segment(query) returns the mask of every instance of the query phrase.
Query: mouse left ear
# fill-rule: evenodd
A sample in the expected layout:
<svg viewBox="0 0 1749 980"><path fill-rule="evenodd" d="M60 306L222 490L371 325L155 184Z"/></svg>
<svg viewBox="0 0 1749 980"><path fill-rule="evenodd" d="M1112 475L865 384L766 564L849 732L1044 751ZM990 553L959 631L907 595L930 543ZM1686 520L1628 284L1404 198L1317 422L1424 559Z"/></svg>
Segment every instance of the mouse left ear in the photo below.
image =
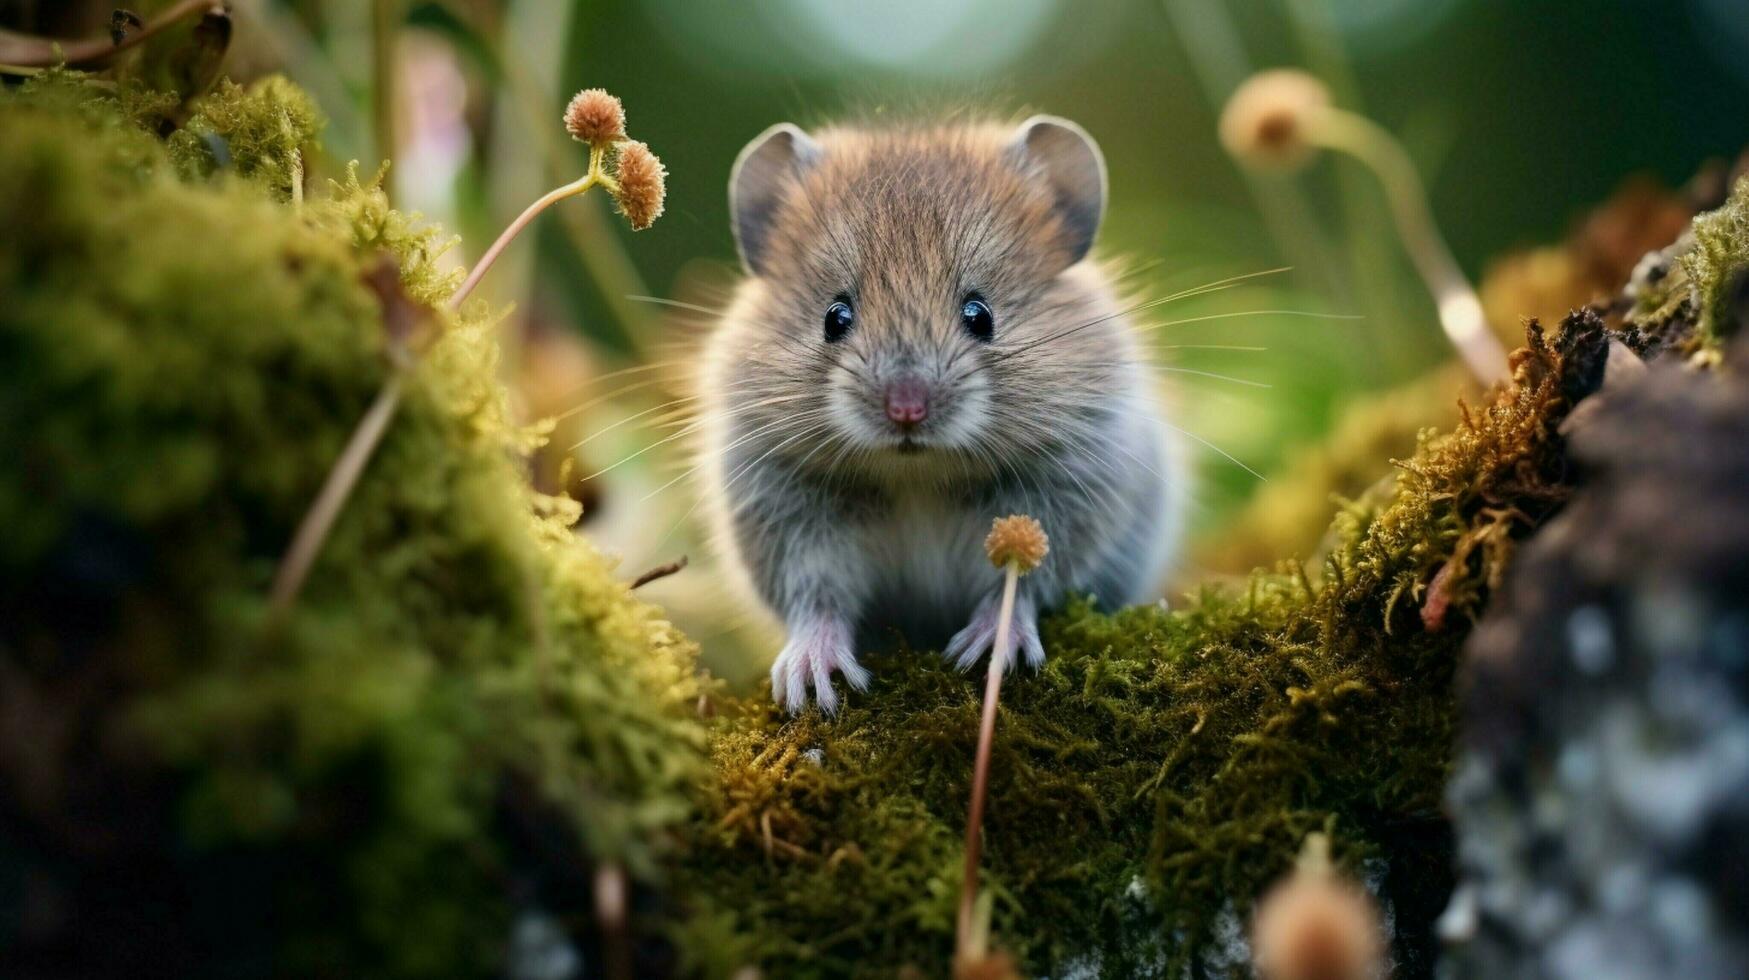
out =
<svg viewBox="0 0 1749 980"><path fill-rule="evenodd" d="M789 123L780 123L767 129L747 145L738 156L730 173L729 202L737 247L746 270L753 275L764 275L767 271L768 245L774 214L785 191L798 175L814 164L821 155L820 146L801 129Z"/></svg>
<svg viewBox="0 0 1749 980"><path fill-rule="evenodd" d="M1056 208L1067 232L1071 263L1080 261L1090 251L1104 212L1107 196L1107 179L1105 163L1096 143L1084 129L1070 120L1050 115L1036 115L1021 123L1010 140L1009 151L1025 167L1036 167L1048 183L1056 199Z"/></svg>

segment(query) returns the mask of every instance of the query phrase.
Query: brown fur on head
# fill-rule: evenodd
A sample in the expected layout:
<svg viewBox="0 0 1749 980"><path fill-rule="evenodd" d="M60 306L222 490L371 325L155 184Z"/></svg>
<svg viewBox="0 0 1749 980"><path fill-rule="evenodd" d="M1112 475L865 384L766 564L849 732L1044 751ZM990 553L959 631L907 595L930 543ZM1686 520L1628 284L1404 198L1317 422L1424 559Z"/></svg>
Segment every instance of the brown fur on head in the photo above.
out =
<svg viewBox="0 0 1749 980"><path fill-rule="evenodd" d="M1107 198L1104 164L1091 138L1069 121L1036 116L1016 126L993 123L826 129L813 136L784 123L749 143L735 166L730 195L737 243L748 275L713 343L707 382L742 432L770 423L797 437L780 450L833 462L893 462L903 456L952 457L976 465L997 465L1073 437L1091 415L1108 411L1137 385L1137 357L1102 273L1087 260ZM914 423L893 402L898 389L923 417ZM987 324L969 311L975 301L989 314Z"/></svg>
<svg viewBox="0 0 1749 980"><path fill-rule="evenodd" d="M753 275L831 275L818 259L845 261L899 257L945 258L930 247L956 236L1002 230L1035 246L1028 271L1035 279L1053 275L1086 255L1103 212L1106 197L1104 163L1090 138L1073 123L1041 115L1016 128L994 123L949 123L907 127L825 129L813 138L788 123L773 127L749 144L737 161L730 185L737 241L745 265ZM820 218L827 216L842 222L839 255L818 255Z"/></svg>

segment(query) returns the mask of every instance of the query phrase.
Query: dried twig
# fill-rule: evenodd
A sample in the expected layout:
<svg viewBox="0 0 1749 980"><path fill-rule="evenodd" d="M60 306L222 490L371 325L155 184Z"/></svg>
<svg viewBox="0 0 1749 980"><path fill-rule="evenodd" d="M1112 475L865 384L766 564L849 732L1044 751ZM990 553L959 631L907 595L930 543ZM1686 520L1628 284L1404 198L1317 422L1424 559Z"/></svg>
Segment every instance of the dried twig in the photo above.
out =
<svg viewBox="0 0 1749 980"><path fill-rule="evenodd" d="M59 40L0 30L0 62L15 66L47 67L59 64L76 65L99 60L137 45L196 13L211 11L225 12L228 6L220 0L182 0L149 22L129 31L133 21L118 25L101 35L77 40Z"/></svg>
<svg viewBox="0 0 1749 980"><path fill-rule="evenodd" d="M277 620L286 614L297 597L324 541L391 421L404 391L406 371L429 312L412 301L402 290L397 263L386 255L370 272L366 281L377 295L382 308L383 325L391 353L391 373L362 418L327 477L317 497L303 517L275 574L270 595L271 616Z"/></svg>
<svg viewBox="0 0 1749 980"><path fill-rule="evenodd" d="M653 567L634 578L630 584L629 588L634 590L653 581L675 574L687 567L689 559L683 555L677 560Z"/></svg>
<svg viewBox="0 0 1749 980"><path fill-rule="evenodd" d="M354 431L353 435L328 475L318 495L300 523L292 541L276 572L271 591L270 607L274 619L283 617L297 597L323 542L369 460L395 412L404 388L404 373L397 369L391 374Z"/></svg>

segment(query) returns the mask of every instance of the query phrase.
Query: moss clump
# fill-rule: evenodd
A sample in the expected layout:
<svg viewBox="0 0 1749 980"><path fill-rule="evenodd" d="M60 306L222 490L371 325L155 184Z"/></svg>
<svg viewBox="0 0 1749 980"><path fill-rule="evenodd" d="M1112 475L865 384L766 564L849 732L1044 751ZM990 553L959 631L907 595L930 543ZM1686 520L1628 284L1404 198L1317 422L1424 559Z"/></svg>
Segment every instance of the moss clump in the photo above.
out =
<svg viewBox="0 0 1749 980"><path fill-rule="evenodd" d="M456 317L434 307L454 283L432 263L442 241L388 208L376 186L350 179L298 210L285 205L281 151L307 143L305 101L281 83L221 93L200 112L229 142L233 177L186 183L180 156L78 77L57 73L0 98L0 227L0 443L9 461L0 482L0 787L0 945L41 973L444 975L501 970L514 918L549 913L573 942L589 943L590 871L603 860L647 876L703 765L691 645L615 580L610 563L568 531L575 505L529 492L495 375L493 325L482 305ZM410 375L402 408L330 537L298 604L276 630L268 624L267 586L293 529L387 372L384 301L365 281L388 258L437 338Z"/></svg>
<svg viewBox="0 0 1749 980"><path fill-rule="evenodd" d="M282 202L292 198L295 183L302 182L307 160L319 149L318 135L324 123L320 112L304 92L282 76L268 76L246 88L228 80L221 81L212 93L200 99L186 125L172 134L166 142L179 168L188 176L208 176L228 165L243 177L257 180Z"/></svg>
<svg viewBox="0 0 1749 980"><path fill-rule="evenodd" d="M1692 244L1679 260L1690 286L1698 313L1699 336L1712 347L1720 346L1741 324L1737 317L1749 285L1749 175L1739 179L1724 207L1696 218L1692 226Z"/></svg>
<svg viewBox="0 0 1749 980"><path fill-rule="evenodd" d="M1341 511L1331 532L1334 544L1315 578L1291 564L1233 591L1206 591L1179 612L1144 606L1104 614L1081 602L1045 624L1048 663L1004 688L986 826L987 878L995 892L995 940L1021 956L1029 973L1058 974L1089 965L1108 975L1249 974L1229 942L1261 887L1290 864L1307 832L1330 832L1340 861L1354 869L1385 870L1381 888L1394 913L1400 975L1427 971L1432 921L1446 900L1449 836L1439 809L1453 736L1453 672L1466 628L1520 538L1566 494L1558 425L1571 402L1588 390L1606 335L1595 317L1574 317L1553 346L1535 328L1514 361L1514 383L1483 409L1464 412L1451 435L1424 437L1388 494ZM712 738L715 775L704 793L707 818L678 874L701 910L680 943L702 957L732 935L742 942L709 966L724 973L744 956L780 975L884 974L908 964L932 973L948 961L961 836L978 721L978 684L926 654L904 653L873 661L875 685L834 720L783 717L762 698L729 707Z"/></svg>
<svg viewBox="0 0 1749 980"><path fill-rule="evenodd" d="M1669 247L1646 256L1639 264L1617 306L1623 326L1660 348L1676 349L1703 362L1716 363L1725 344L1749 316L1749 232L1749 177L1742 177L1718 207L1695 218L1689 230Z"/></svg>

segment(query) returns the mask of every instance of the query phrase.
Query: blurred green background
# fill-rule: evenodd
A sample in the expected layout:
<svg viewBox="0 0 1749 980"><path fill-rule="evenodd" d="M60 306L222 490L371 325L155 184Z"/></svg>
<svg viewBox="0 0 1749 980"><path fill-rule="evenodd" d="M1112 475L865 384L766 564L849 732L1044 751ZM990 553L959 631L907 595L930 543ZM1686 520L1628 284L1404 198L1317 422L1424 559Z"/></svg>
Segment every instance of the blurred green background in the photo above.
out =
<svg viewBox="0 0 1749 980"><path fill-rule="evenodd" d="M1296 176L1248 177L1226 157L1213 136L1220 105L1240 80L1261 67L1297 64L1324 78L1344 106L1368 114L1402 139L1427 183L1441 228L1471 279L1509 249L1556 240L1631 174L1679 187L1709 158L1733 157L1749 139L1749 11L1744 0L963 0L653 0L567 3L556 0L235 0L236 35L227 68L238 79L281 70L310 89L331 117L321 175L391 156L394 200L463 236L451 258L467 264L530 199L580 172L585 153L559 129L560 108L577 88L602 86L625 100L631 135L650 144L670 168L667 215L636 236L610 217L601 194L564 204L510 250L479 293L515 308L506 324L506 368L531 420L564 412L555 455L539 478L586 498L586 530L634 571L687 553L702 559L686 453L684 388L675 381L708 318L639 297L716 305L734 277L724 186L732 158L749 138L779 119L812 126L851 111L895 114L965 105L1005 116L1044 110L1077 119L1102 143L1113 183L1102 253L1135 259L1134 291L1145 297L1287 266L1238 288L1151 310L1163 376L1177 391L1183 429L1220 450L1198 452L1194 519L1205 534L1251 494L1290 450L1317 441L1345 400L1410 379L1449 357L1432 306L1395 237L1377 183L1346 160L1326 158ZM756 659L730 655L747 605L709 573L693 571L651 586L724 673L745 676ZM69 37L103 30L114 4L0 0L0 26ZM613 374L662 361L661 371Z"/></svg>

